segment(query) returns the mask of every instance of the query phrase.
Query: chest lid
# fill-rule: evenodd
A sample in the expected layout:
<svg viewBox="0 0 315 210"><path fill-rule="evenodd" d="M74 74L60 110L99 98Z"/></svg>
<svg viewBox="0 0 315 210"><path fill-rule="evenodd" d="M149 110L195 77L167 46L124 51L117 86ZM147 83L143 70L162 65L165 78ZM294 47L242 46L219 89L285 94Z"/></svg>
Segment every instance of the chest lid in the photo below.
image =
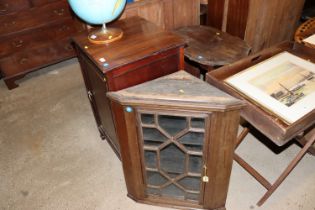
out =
<svg viewBox="0 0 315 210"><path fill-rule="evenodd" d="M138 105L142 104L146 105L157 106L185 107L194 109L197 108L226 109L240 109L244 104L243 102L214 87L182 70L172 74L150 81L125 89L115 92L109 92L107 97L124 105Z"/></svg>

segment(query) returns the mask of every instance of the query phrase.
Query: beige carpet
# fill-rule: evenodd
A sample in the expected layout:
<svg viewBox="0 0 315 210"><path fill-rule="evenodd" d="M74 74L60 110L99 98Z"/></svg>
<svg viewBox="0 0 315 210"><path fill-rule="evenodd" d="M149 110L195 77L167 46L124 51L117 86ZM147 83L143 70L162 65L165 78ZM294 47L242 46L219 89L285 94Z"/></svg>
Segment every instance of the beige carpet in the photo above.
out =
<svg viewBox="0 0 315 210"><path fill-rule="evenodd" d="M4 83L0 80L0 210L55 210L64 209L79 210L84 209L127 210L168 209L160 207L138 204L127 197L122 170L120 162L111 150L106 141L101 141L87 97L79 66L76 59L67 61L36 72L19 81L20 87L10 91L6 89ZM249 209L274 210L315 210L315 157L307 154L296 168L262 207L257 207L256 203L265 192L264 188L234 162L226 207L230 210L245 210ZM238 153L252 163L270 180L274 180L284 167L298 151L299 147L294 144L279 154L274 153L250 135L239 148Z"/></svg>

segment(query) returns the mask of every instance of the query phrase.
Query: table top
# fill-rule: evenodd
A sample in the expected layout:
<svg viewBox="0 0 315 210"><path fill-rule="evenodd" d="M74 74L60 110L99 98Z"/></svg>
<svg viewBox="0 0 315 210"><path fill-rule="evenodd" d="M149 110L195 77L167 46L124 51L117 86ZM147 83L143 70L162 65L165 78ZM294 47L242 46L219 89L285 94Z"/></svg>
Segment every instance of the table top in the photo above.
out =
<svg viewBox="0 0 315 210"><path fill-rule="evenodd" d="M240 109L245 103L237 99L218 89L182 70L171 74L134 86L116 92L112 92L108 95L113 99L116 100L123 104L130 105L142 104L153 105L151 104L162 106L164 105L176 107L182 107L195 109L230 110Z"/></svg>
<svg viewBox="0 0 315 210"><path fill-rule="evenodd" d="M209 26L195 25L197 26L193 26L183 27L178 29L174 32L184 38L188 45L185 49L185 56L191 60L201 64L213 67L216 66L221 66L225 65L230 64L242 58L247 56L250 50L250 46L243 40L237 37L231 35Z"/></svg>
<svg viewBox="0 0 315 210"><path fill-rule="evenodd" d="M184 46L185 44L183 38L171 32L167 32L158 27L154 24L140 17L131 17L123 20L119 20L108 26L109 27L117 27L123 29L123 37L117 41L106 44L94 44L88 41L87 34L81 34L73 37L74 44L83 51L85 55L89 57L98 67L104 74L112 70L134 62L138 61L166 50Z"/></svg>

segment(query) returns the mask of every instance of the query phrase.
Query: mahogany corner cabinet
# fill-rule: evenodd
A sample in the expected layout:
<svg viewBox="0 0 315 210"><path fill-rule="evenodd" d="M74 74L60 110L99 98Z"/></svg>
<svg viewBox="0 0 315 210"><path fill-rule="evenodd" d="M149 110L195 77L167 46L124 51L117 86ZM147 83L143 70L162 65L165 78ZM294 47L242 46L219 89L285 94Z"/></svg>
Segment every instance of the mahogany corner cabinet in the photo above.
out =
<svg viewBox="0 0 315 210"><path fill-rule="evenodd" d="M225 209L225 205L233 159L233 154L239 121L239 113L244 104L240 101L183 71L179 71L172 74L119 91L108 93L114 115L116 130L120 146L121 158L129 197L138 202L184 209Z"/></svg>
<svg viewBox="0 0 315 210"><path fill-rule="evenodd" d="M117 155L120 156L119 147L115 131L112 113L109 101L106 95L107 91L115 91L145 82L174 72L184 68L184 48L185 42L178 36L170 32L164 31L152 23L140 17L133 17L115 22L112 26L123 29L123 36L120 40L107 44L93 44L88 41L87 34L82 34L73 38L74 44L80 64L87 92L98 128L102 138L107 140Z"/></svg>

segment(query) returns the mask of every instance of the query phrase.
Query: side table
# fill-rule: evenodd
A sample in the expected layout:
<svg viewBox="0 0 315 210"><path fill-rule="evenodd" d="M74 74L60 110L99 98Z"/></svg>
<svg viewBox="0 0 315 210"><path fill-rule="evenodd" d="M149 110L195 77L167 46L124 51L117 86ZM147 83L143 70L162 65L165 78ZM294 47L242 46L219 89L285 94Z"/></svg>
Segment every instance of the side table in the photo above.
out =
<svg viewBox="0 0 315 210"><path fill-rule="evenodd" d="M184 38L188 45L185 49L184 54L186 58L195 63L203 70L208 71L218 67L230 64L248 55L251 49L249 45L243 40L237 37L231 35L209 26L193 26L183 27L176 30L175 33Z"/></svg>
<svg viewBox="0 0 315 210"><path fill-rule="evenodd" d="M184 41L179 37L170 32L166 32L142 18L138 17L131 18L117 21L112 25L122 29L124 33L123 37L119 40L108 44L100 45L93 44L88 41L86 33L79 35L73 38L75 47L80 64L87 92L98 128L102 139L106 139L120 158L120 150L116 135L111 108L106 92L120 90L150 80L169 74L184 68Z"/></svg>

